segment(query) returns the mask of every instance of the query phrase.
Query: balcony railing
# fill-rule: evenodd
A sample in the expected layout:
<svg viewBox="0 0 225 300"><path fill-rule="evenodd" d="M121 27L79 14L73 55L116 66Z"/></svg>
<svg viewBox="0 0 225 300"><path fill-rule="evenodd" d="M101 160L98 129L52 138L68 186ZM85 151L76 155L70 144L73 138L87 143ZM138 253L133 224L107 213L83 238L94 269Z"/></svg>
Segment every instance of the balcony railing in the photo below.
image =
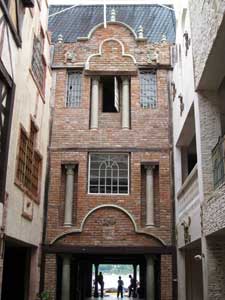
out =
<svg viewBox="0 0 225 300"><path fill-rule="evenodd" d="M213 174L214 188L216 188L220 185L225 181L225 176L224 172L225 168L224 164L225 162L225 155L224 157L225 151L225 137L221 137L218 142L212 151L212 158Z"/></svg>
<svg viewBox="0 0 225 300"><path fill-rule="evenodd" d="M198 178L198 167L197 163L193 169L186 179L183 184L179 191L177 193L177 198L178 202L177 204L178 214L183 213L186 208L191 203L197 199L199 195Z"/></svg>

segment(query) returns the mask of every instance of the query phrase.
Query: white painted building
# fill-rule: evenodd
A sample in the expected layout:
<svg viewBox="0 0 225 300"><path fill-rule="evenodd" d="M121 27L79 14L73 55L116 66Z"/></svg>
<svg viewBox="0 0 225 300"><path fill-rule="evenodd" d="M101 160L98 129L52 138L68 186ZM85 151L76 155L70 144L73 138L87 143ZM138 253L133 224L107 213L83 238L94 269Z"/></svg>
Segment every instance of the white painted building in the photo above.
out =
<svg viewBox="0 0 225 300"><path fill-rule="evenodd" d="M0 280L2 289L0 294L2 300L12 299L17 293L17 299L36 299L36 295L39 289L39 272L41 260L39 251L42 238L43 224L43 210L47 156L47 151L49 136L50 98L51 74L49 67L49 45L50 41L47 30L48 3L44 0L34 1L28 0L22 1L0 1L0 91L1 102L0 113L1 117L0 128L0 174L0 194L1 216L0 220L1 236L1 257Z"/></svg>
<svg viewBox="0 0 225 300"><path fill-rule="evenodd" d="M225 295L224 282L225 275L224 268L224 221L225 217L224 190L224 144L223 140L224 132L224 80L225 76L224 55L225 17L224 18L225 5L224 1L198 1L191 0L180 3L177 8L177 61L174 71L174 92L173 113L174 159L176 218L178 266L178 300L224 299Z"/></svg>

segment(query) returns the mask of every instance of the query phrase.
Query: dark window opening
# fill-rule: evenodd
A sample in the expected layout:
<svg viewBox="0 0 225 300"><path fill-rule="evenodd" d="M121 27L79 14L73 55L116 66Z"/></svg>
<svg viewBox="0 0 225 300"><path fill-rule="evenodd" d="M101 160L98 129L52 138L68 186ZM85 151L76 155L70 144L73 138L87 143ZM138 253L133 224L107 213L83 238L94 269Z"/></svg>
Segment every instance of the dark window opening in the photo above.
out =
<svg viewBox="0 0 225 300"><path fill-rule="evenodd" d="M102 94L103 92L102 101L102 111L105 112L112 113L119 112L119 108L120 88L120 82L118 77L114 76L106 76L101 78L102 86Z"/></svg>
<svg viewBox="0 0 225 300"><path fill-rule="evenodd" d="M187 177L191 172L195 166L197 162L197 157L196 144L196 140L195 136L194 136L191 142L188 146L184 147L182 147L182 171L183 183Z"/></svg>

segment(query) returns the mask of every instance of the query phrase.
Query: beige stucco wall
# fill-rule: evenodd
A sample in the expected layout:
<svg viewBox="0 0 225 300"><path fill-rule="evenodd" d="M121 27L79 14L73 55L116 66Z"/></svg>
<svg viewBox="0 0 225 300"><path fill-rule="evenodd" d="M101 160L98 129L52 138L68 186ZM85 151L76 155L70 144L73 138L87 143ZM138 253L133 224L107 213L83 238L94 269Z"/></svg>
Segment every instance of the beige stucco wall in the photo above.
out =
<svg viewBox="0 0 225 300"><path fill-rule="evenodd" d="M199 114L195 107L197 98L196 97L194 82L194 70L193 66L192 37L189 6L187 1L179 1L176 6L177 26L176 46L177 48L177 62L174 67L173 75L173 79L176 89L176 95L173 101L173 139L174 161L174 182L175 188L176 224L177 250L178 292L178 299L186 300L186 293L187 285L186 278L187 272L185 264L185 253L187 253L189 247L201 239L200 197L199 193L200 189L199 174L199 167L198 163L183 183L182 180L182 171L181 150L180 145L185 145L189 143L194 133L199 125ZM186 54L184 34L187 30L190 41L190 45ZM190 236L190 241L185 243L184 234L184 227L188 225L188 233ZM178 97L181 93L183 97L184 109L181 115L180 105L180 101ZM193 122L195 118L195 127L190 122L190 115Z"/></svg>
<svg viewBox="0 0 225 300"><path fill-rule="evenodd" d="M5 233L9 236L30 244L38 246L41 241L43 214L44 190L49 129L49 125L50 107L49 109L51 78L50 69L48 68L49 62L49 42L46 35L47 29L47 1L41 0L41 10L36 2L32 17L30 9L24 9L24 15L21 29L22 47L17 49L9 30L10 40L8 41L5 36L2 56L4 64L8 72L13 78L16 85L14 104L14 110L12 122L10 143L6 185L6 190L8 197L5 207ZM32 116L39 129L37 141L37 148L43 157L42 166L41 186L40 191L40 205L31 201L33 212L33 217L31 221L26 219L22 216L24 203L31 200L15 184L15 178L17 161L18 142L21 124L29 134L30 128L30 121ZM45 43L44 54L47 64L45 90L45 96L43 100L38 92L37 87L30 73L32 54L34 33L38 33L40 22L45 34ZM11 65L9 47L10 47L12 55Z"/></svg>
<svg viewBox="0 0 225 300"><path fill-rule="evenodd" d="M209 55L218 32L220 26L224 16L225 4L224 0L189 0L191 15L191 24L193 35L193 49L194 53L195 73L196 87L198 87L201 78L207 62Z"/></svg>

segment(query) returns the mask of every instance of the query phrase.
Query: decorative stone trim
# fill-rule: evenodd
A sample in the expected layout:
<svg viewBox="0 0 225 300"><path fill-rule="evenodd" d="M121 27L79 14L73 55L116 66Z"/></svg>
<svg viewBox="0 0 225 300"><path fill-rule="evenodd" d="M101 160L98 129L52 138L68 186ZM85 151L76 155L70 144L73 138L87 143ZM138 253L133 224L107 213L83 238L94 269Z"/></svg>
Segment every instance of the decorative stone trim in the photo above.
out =
<svg viewBox="0 0 225 300"><path fill-rule="evenodd" d="M112 204L102 204L104 205L100 205L94 208L87 213L83 219L80 228L72 228L65 231L54 238L49 244L52 245L58 240L63 237L69 234L76 233L82 233L84 225L87 219L91 214L99 209L104 208L114 208L120 210L126 214L130 219L133 224L135 233L139 234L143 234L153 238L162 244L162 246L166 246L166 244L163 240L151 233L141 230L139 230L135 221L132 215L125 209L120 206Z"/></svg>
<svg viewBox="0 0 225 300"><path fill-rule="evenodd" d="M92 54L88 57L86 62L85 65L85 69L89 69L89 63L91 58L97 56L102 56L102 50L103 44L109 41L114 41L120 44L120 45L122 49L122 56L129 57L133 60L134 64L137 64L136 58L133 55L125 53L125 48L123 44L120 40L113 38L109 38L104 40L100 43L99 48L99 52L94 54Z"/></svg>
<svg viewBox="0 0 225 300"><path fill-rule="evenodd" d="M104 23L100 23L98 24L92 28L87 37L79 37L78 36L77 41L83 41L90 40L95 31L100 27L104 26ZM106 23L108 24L106 25L112 25L116 24L121 25L125 27L129 30L130 30L136 40L138 38L135 32L130 26L125 23L117 21L110 21Z"/></svg>

